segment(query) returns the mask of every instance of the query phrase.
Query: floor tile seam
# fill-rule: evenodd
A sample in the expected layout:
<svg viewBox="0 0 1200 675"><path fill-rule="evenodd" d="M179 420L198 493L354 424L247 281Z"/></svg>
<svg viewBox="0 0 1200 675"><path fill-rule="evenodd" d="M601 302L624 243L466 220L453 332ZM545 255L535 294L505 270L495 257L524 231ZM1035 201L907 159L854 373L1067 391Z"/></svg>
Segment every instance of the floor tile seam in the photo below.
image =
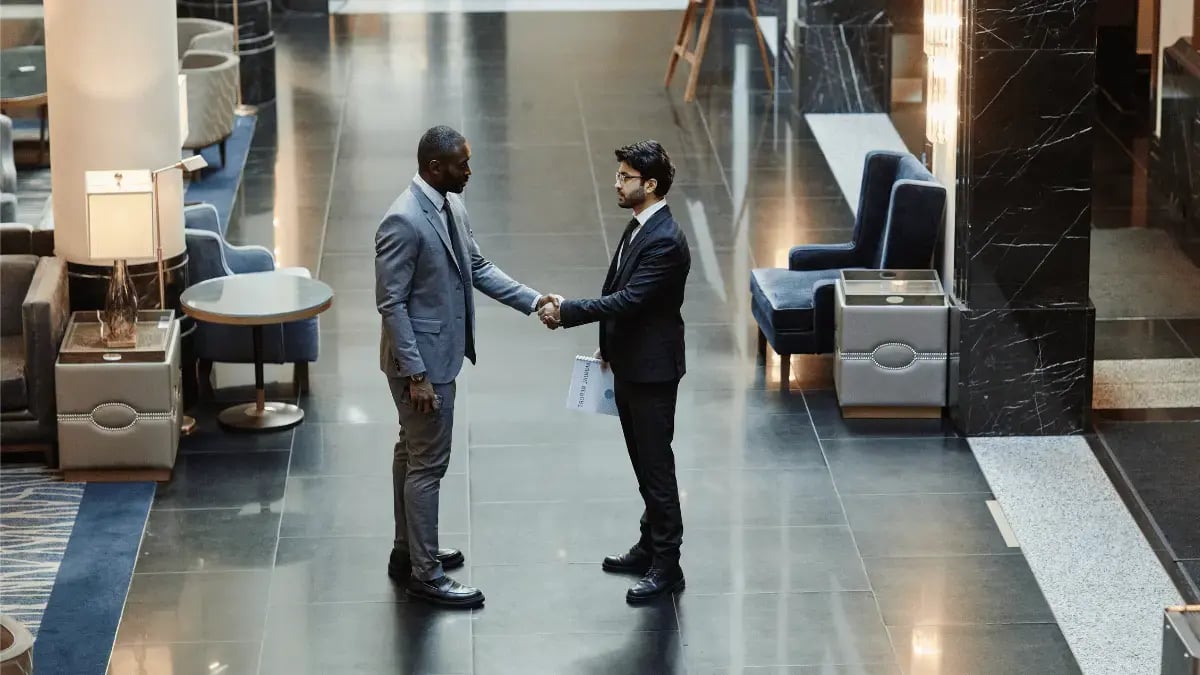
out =
<svg viewBox="0 0 1200 675"><path fill-rule="evenodd" d="M280 540L341 540L364 539L375 539L394 540L394 532L385 534L330 534L308 535L281 535ZM439 534L443 534L456 537L467 536L467 532L456 532L439 530Z"/></svg>
<svg viewBox="0 0 1200 675"><path fill-rule="evenodd" d="M818 434L817 439L822 442L829 441L845 442L850 441L879 442L889 442L914 440L951 439L966 439L956 434L950 435L940 435L936 434L909 436L876 436L834 437L822 436Z"/></svg>
<svg viewBox="0 0 1200 675"><path fill-rule="evenodd" d="M734 530L739 531L766 531L789 530L850 530L849 524L820 524L818 525L758 525L716 526L692 525L687 528L689 532L704 532L708 533Z"/></svg>
<svg viewBox="0 0 1200 675"><path fill-rule="evenodd" d="M178 454L195 455L244 455L249 452L257 454L282 453L291 452L292 444L290 441L288 447L274 448L253 448L222 450L221 449L181 452ZM249 403L253 401L237 401L235 402L227 402L231 405L237 405L243 403ZM277 397L280 398L291 398L290 397Z"/></svg>
<svg viewBox="0 0 1200 675"><path fill-rule="evenodd" d="M643 503L640 498L634 497L627 498L595 498L548 500L522 500L500 501L471 501L470 506L546 506L569 505L610 505Z"/></svg>
<svg viewBox="0 0 1200 675"><path fill-rule="evenodd" d="M1172 333L1176 338L1193 357L1200 357L1200 353L1197 353L1197 350L1192 347L1179 331L1172 320L1165 320Z"/></svg>
<svg viewBox="0 0 1200 675"><path fill-rule="evenodd" d="M893 660L900 661L896 645L889 631L884 623L884 613L879 597L874 588L874 583L871 578L868 570L862 548L851 524L844 500L837 485L837 481L830 468L830 477L843 519L849 527L850 535L855 552L859 559L861 569L871 594L879 621L883 624L887 635ZM830 466L830 463L809 404L807 393L801 391L800 394L805 405L814 434L817 438L819 448L827 470Z"/></svg>
<svg viewBox="0 0 1200 675"><path fill-rule="evenodd" d="M243 448L234 450L190 449L185 450L181 449L177 455L194 456L229 455L264 454L276 452L289 452L290 448Z"/></svg>
<svg viewBox="0 0 1200 675"><path fill-rule="evenodd" d="M280 517L276 525L274 534L273 551L270 559L271 563L271 572L268 578L266 595L264 601L264 612L260 635L263 641L260 645L256 669L256 673L261 674L265 650L264 646L269 624L272 593L276 575L274 573L278 556L284 520L286 513L287 486L290 482L292 465L294 458L294 451L296 435L294 429L291 434L291 445L288 451L288 460L284 475L284 491L279 500ZM344 118L345 108L343 104L342 117ZM326 224L325 233L327 234L328 228Z"/></svg>
<svg viewBox="0 0 1200 675"><path fill-rule="evenodd" d="M269 567L254 567L218 568L191 570L164 570L140 572L135 572L134 576L139 577L162 576L160 577L191 575L215 576L220 575L251 575L259 573L271 573L274 569L274 563Z"/></svg>
<svg viewBox="0 0 1200 675"><path fill-rule="evenodd" d="M261 645L265 638L258 640L215 640L193 641L119 641L115 643L115 648L126 647L153 646L186 645Z"/></svg>
<svg viewBox="0 0 1200 675"><path fill-rule="evenodd" d="M990 497L994 496L992 492L972 491L947 491L945 492L873 492L869 493L851 492L843 492L842 497L854 497L858 498L867 497L906 497L929 496L971 496L980 495Z"/></svg>
<svg viewBox="0 0 1200 675"><path fill-rule="evenodd" d="M601 630L538 631L534 632L486 632L476 636L489 639L508 638L537 637L580 636L598 635L611 636L647 635L659 634L682 633L680 628L664 628L656 630L648 630L644 629L623 631ZM472 621L485 620L481 618L471 618ZM487 609L479 610L484 613Z"/></svg>
<svg viewBox="0 0 1200 675"><path fill-rule="evenodd" d="M611 258L613 252L609 243L605 223L604 210L599 190L599 183L593 154L583 98L580 89L579 80L577 76L573 80L573 92L583 130L584 145L588 167L593 181L592 191L596 201L598 225L604 245L606 258Z"/></svg>
<svg viewBox="0 0 1200 675"><path fill-rule="evenodd" d="M152 506L149 513L176 513L199 512L239 512L245 507L244 506L214 507L158 507ZM280 500L275 500L270 504L275 505Z"/></svg>
<svg viewBox="0 0 1200 675"><path fill-rule="evenodd" d="M279 540L316 539L344 539L385 538L394 539L394 532L377 534L371 533L364 534L360 533L341 535L324 534L318 535L289 535L281 534ZM460 531L454 531L439 529L439 535L443 535L456 537L469 536L470 532Z"/></svg>
<svg viewBox="0 0 1200 675"><path fill-rule="evenodd" d="M117 619L117 624L108 647L108 652L105 662L106 666L111 663L113 654L117 647L117 639L121 633L121 627L124 622L129 601L129 595L132 588L138 562L141 560L142 553L146 543L146 535L153 506L153 496L150 504L147 508L143 520L141 533L133 561L133 566L129 573L129 577L123 590L123 599Z"/></svg>
<svg viewBox="0 0 1200 675"><path fill-rule="evenodd" d="M1004 557L1018 557L1025 558L1024 552L1016 550L989 553L934 553L899 555L863 555L863 561L886 560L920 560L953 559L989 558Z"/></svg>
<svg viewBox="0 0 1200 675"><path fill-rule="evenodd" d="M379 471L368 473L350 473L328 474L298 474L292 477L299 479L358 478L383 478L381 472L386 471L390 471L390 466ZM447 477L455 477L469 475L465 469L461 471L449 471L444 475Z"/></svg>
<svg viewBox="0 0 1200 675"><path fill-rule="evenodd" d="M346 112L350 99L348 85L352 76L353 66L353 61L347 64L347 94L340 102L337 127L333 148L329 184L326 194L325 206L320 243L316 257L316 269L312 271L313 277L319 279L329 232L329 218L332 208L337 177L341 142L345 124ZM259 669L261 671L261 651Z"/></svg>
<svg viewBox="0 0 1200 675"><path fill-rule="evenodd" d="M1026 621L962 621L958 622L946 621L923 623L884 623L889 628L909 629L914 628L971 627L976 626L980 627L987 626L1059 626L1057 621L1047 621L1030 620Z"/></svg>

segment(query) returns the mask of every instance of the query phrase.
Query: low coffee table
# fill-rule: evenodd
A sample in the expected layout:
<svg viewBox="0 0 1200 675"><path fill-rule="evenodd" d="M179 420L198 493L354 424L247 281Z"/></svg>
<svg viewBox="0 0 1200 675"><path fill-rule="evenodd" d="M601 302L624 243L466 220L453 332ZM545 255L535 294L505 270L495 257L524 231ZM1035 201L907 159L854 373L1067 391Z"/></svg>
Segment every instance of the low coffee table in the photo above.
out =
<svg viewBox="0 0 1200 675"><path fill-rule="evenodd" d="M304 411L294 404L266 401L263 369L262 326L313 318L330 307L333 300L333 290L323 282L278 271L240 274L208 280L186 289L180 298L183 312L198 320L221 324L251 326L254 352L256 399L253 404L239 404L223 410L218 417L220 422L229 427L246 430L277 430L293 426L303 421Z"/></svg>
<svg viewBox="0 0 1200 675"><path fill-rule="evenodd" d="M0 112L21 108L36 108L39 121L39 163L44 163L47 152L48 90L46 68L46 54L44 46L34 45L0 50Z"/></svg>

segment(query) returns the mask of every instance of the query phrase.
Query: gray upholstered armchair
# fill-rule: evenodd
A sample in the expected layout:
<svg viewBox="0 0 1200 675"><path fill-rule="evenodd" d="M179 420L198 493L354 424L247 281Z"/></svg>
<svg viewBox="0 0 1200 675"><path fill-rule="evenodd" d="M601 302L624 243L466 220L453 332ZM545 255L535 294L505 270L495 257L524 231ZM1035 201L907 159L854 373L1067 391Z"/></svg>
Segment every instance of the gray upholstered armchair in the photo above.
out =
<svg viewBox="0 0 1200 675"><path fill-rule="evenodd" d="M0 441L7 449L14 446L45 445L48 461L53 464L52 450L56 435L55 363L70 314L65 262L59 258L14 254L0 256L0 369L3 373L0 386Z"/></svg>
<svg viewBox="0 0 1200 675"><path fill-rule="evenodd" d="M182 60L189 51L196 50L216 51L232 54L234 45L234 27L230 24L215 20L199 18L179 18L177 22L178 58Z"/></svg>
<svg viewBox="0 0 1200 675"><path fill-rule="evenodd" d="M12 121L8 116L0 115L0 223L14 222L16 218L17 196L17 180L13 139L13 126Z"/></svg>
<svg viewBox="0 0 1200 675"><path fill-rule="evenodd" d="M183 56L180 72L187 77L188 134L182 148L198 152L205 147L220 144L221 163L224 167L226 155L225 143L234 126L239 83L239 66L238 57L229 53L205 50L192 50Z"/></svg>

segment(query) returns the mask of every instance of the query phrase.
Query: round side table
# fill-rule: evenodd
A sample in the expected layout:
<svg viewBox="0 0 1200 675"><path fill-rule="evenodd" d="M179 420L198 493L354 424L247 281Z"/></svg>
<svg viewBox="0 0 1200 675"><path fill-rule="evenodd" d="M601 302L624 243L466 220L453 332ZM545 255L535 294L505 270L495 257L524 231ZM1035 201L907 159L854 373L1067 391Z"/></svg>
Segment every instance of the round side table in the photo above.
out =
<svg viewBox="0 0 1200 675"><path fill-rule="evenodd" d="M296 404L266 401L263 369L262 326L290 322L314 317L330 307L333 300L333 290L321 281L277 271L266 272L239 274L204 281L185 290L181 297L182 311L198 320L221 324L250 326L252 330L256 397L254 403L233 405L219 413L218 420L227 427L253 431L285 429L300 423L305 414Z"/></svg>

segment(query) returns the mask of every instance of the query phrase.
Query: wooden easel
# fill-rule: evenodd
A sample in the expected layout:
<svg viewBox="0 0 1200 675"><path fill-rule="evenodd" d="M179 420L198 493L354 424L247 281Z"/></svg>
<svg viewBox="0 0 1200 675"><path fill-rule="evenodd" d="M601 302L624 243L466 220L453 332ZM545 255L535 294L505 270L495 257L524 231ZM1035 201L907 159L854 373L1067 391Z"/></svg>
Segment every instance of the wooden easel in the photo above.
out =
<svg viewBox="0 0 1200 675"><path fill-rule="evenodd" d="M684 96L684 102L694 101L700 66L706 49L713 13L715 9L715 0L689 0L677 38L669 58L664 87L669 87L680 58L688 62L691 68ZM755 0L748 0L749 7L769 89L773 91L773 76L758 18ZM695 22L701 5L704 5L698 36L694 50L688 51Z"/></svg>

